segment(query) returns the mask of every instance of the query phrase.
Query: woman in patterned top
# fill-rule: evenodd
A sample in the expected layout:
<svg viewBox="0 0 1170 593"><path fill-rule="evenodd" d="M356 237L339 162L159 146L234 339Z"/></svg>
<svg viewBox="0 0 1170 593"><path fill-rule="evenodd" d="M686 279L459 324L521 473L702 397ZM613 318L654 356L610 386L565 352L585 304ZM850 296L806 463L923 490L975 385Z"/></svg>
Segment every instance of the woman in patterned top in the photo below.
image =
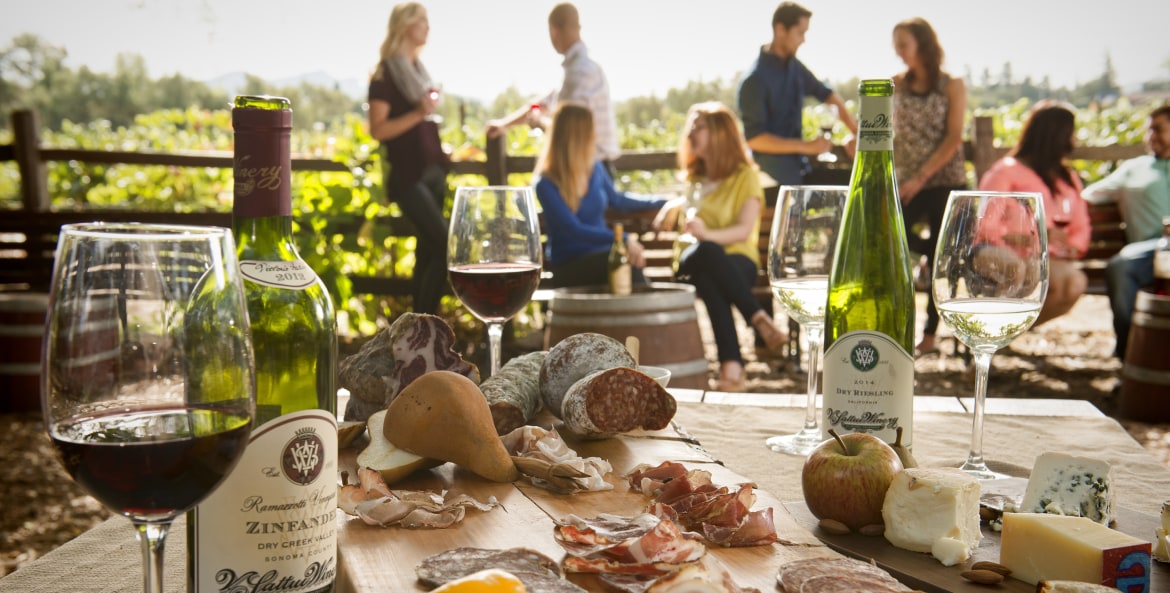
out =
<svg viewBox="0 0 1170 593"><path fill-rule="evenodd" d="M941 69L944 54L934 30L925 19L914 17L898 23L893 30L893 42L896 53L906 66L906 70L894 76L895 89L893 114L895 163L904 220L907 231L925 217L929 230L928 239L909 231L908 240L910 249L924 256L921 264L928 277L947 199L951 191L966 189L967 180L962 149L962 134L966 105L965 86L961 78L951 76ZM936 352L935 332L940 321L928 286L927 314L922 339L916 347L917 354Z"/></svg>

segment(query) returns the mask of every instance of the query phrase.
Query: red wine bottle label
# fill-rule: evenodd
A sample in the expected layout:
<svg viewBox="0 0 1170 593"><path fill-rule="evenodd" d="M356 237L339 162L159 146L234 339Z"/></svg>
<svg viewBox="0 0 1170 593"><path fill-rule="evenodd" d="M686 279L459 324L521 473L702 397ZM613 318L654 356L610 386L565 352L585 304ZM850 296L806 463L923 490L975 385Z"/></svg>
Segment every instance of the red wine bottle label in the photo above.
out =
<svg viewBox="0 0 1170 593"><path fill-rule="evenodd" d="M314 272L305 262L297 260L262 261L248 260L239 261L239 268L242 276L248 281L270 287L294 290L303 290L314 284L317 278Z"/></svg>
<svg viewBox="0 0 1170 593"><path fill-rule="evenodd" d="M292 123L292 111L273 111L254 109L233 109L234 139L235 143L233 168L234 182L233 215L239 217L261 218L276 216L291 216L290 136Z"/></svg>
<svg viewBox="0 0 1170 593"><path fill-rule="evenodd" d="M267 582L282 593L300 593L328 588L336 577L337 444L337 419L324 410L309 410L280 416L254 430L244 455L227 479L194 512L194 542L191 582L195 591L252 591L259 582Z"/></svg>

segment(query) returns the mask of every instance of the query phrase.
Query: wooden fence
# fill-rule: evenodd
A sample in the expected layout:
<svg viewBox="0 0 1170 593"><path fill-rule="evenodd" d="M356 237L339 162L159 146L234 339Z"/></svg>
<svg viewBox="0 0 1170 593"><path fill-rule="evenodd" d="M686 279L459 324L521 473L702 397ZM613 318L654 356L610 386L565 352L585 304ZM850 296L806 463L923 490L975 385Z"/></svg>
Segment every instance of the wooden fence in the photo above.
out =
<svg viewBox="0 0 1170 593"><path fill-rule="evenodd" d="M17 111L10 116L15 139L11 145L0 145L0 162L16 161L21 179L21 209L0 213L0 290L46 290L57 234L63 223L93 220L161 222L230 226L230 213L204 212L182 214L100 210L57 212L51 211L46 162L75 161L98 163L232 168L232 155L224 152L189 153L134 152L54 148L42 146L37 112ZM490 184L505 184L509 173L530 172L534 167L534 157L507 155L504 137L486 146L486 161L460 161L453 163L453 173L484 176ZM1008 149L994 146L992 119L978 116L973 122L964 151L979 177ZM1095 217L1094 245L1086 265L1090 270L1103 267L1103 259L1116 252L1125 241L1115 209L1105 209ZM625 152L613 163L619 171L676 169L676 154L668 152ZM1115 145L1106 147L1077 147L1071 158L1096 161L1117 161L1144 154L1142 145ZM401 278L364 278L354 278L354 291L381 294L408 294L408 282ZM318 158L293 158L292 170L347 172L346 164ZM848 163L840 157L835 169L813 172L824 178L839 180L848 173ZM646 231L646 219L631 220L630 229ZM391 234L410 235L409 224Z"/></svg>

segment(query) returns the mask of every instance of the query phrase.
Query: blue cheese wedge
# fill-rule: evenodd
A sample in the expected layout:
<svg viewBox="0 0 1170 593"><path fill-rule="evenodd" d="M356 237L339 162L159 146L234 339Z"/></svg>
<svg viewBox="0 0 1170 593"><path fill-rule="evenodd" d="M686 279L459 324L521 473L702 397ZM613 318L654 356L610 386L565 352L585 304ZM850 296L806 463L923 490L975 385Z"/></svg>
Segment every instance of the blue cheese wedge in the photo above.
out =
<svg viewBox="0 0 1170 593"><path fill-rule="evenodd" d="M1068 516L1084 517L1103 525L1109 525L1115 520L1112 469L1108 462L1084 457L1078 457L1056 452L1040 454L1035 463L1019 511L1027 513L1043 513Z"/></svg>

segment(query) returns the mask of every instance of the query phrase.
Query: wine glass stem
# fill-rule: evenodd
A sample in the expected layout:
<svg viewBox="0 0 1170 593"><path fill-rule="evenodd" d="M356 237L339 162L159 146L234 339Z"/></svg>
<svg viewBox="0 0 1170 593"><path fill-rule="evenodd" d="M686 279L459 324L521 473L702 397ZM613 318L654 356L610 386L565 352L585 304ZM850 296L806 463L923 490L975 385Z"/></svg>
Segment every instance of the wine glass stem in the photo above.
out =
<svg viewBox="0 0 1170 593"><path fill-rule="evenodd" d="M164 560L165 540L171 524L170 521L160 522L141 522L135 521L136 537L141 544L143 561L144 592L149 593L163 593Z"/></svg>
<svg viewBox="0 0 1170 593"><path fill-rule="evenodd" d="M503 325L499 323L487 323L487 329L489 340L489 347L490 365L491 371L490 376L495 376L498 372L500 368L501 348Z"/></svg>
<svg viewBox="0 0 1170 593"><path fill-rule="evenodd" d="M973 414L973 423L971 445L968 460L968 465L985 466L983 455L983 425L985 409L987 387L990 365L993 353L974 349L973 356L976 367L976 375Z"/></svg>
<svg viewBox="0 0 1170 593"><path fill-rule="evenodd" d="M819 324L812 323L802 326L807 341L808 355L807 373L808 371L806 414L804 426L804 431L816 431L818 426L816 400L819 384L819 368L821 360L821 348L823 333L823 327Z"/></svg>

